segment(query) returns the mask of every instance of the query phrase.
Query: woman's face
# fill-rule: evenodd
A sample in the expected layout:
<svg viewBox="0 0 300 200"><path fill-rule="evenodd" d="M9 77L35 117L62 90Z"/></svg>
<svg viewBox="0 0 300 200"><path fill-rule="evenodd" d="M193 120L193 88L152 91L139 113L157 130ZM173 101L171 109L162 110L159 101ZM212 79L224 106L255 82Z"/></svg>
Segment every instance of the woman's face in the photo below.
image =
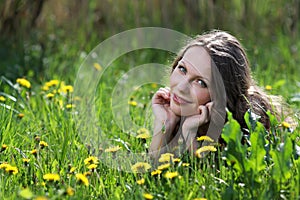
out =
<svg viewBox="0 0 300 200"><path fill-rule="evenodd" d="M211 59L209 55L206 50L202 47L198 46L193 46L188 49L185 53L183 57L178 63L176 67L173 71L170 78L170 86L171 96L170 105L171 109L176 115L181 116L188 116L192 115L199 114L198 106L207 104L211 100L208 88L210 86L211 78Z"/></svg>

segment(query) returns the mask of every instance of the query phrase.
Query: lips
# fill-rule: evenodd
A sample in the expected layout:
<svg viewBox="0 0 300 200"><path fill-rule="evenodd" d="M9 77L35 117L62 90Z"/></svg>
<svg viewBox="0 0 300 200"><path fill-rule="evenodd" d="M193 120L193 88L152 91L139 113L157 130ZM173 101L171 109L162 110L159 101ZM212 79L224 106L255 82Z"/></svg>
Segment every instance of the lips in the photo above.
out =
<svg viewBox="0 0 300 200"><path fill-rule="evenodd" d="M180 104L187 104L191 103L191 102L184 99L185 98L180 97L175 94L173 94L173 98L172 98L175 103Z"/></svg>

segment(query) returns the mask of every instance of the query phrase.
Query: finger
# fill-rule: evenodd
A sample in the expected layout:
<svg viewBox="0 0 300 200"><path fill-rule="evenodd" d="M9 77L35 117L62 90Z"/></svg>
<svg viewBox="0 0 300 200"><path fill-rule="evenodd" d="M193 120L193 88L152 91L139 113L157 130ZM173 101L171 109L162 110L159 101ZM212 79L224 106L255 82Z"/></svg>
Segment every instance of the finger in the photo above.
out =
<svg viewBox="0 0 300 200"><path fill-rule="evenodd" d="M201 105L199 106L200 120L201 122L206 123L209 121L209 115L208 115L209 113L208 108L205 106Z"/></svg>
<svg viewBox="0 0 300 200"><path fill-rule="evenodd" d="M213 106L213 102L210 102L206 104L206 106L208 109L208 119L211 119L212 108Z"/></svg>

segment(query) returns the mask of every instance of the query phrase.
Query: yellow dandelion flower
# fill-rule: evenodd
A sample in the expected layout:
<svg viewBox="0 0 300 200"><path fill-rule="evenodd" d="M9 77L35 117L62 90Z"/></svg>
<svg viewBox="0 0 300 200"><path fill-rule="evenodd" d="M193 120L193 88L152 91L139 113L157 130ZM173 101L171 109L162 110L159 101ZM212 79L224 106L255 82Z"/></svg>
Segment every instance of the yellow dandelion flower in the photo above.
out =
<svg viewBox="0 0 300 200"><path fill-rule="evenodd" d="M151 176L153 176L161 174L163 172L160 170L155 170L151 172Z"/></svg>
<svg viewBox="0 0 300 200"><path fill-rule="evenodd" d="M44 196L38 196L33 200L48 200L48 198Z"/></svg>
<svg viewBox="0 0 300 200"><path fill-rule="evenodd" d="M172 160L174 156L174 154L168 153L164 153L166 154L162 154L159 159L158 161L161 162L170 162L171 158Z"/></svg>
<svg viewBox="0 0 300 200"><path fill-rule="evenodd" d="M105 149L105 152L115 152L121 149L121 147L119 146L116 146L112 147Z"/></svg>
<svg viewBox="0 0 300 200"><path fill-rule="evenodd" d="M30 159L26 158L23 158L22 160L26 166L30 161Z"/></svg>
<svg viewBox="0 0 300 200"><path fill-rule="evenodd" d="M25 115L26 114L20 113L18 114L18 118L22 119Z"/></svg>
<svg viewBox="0 0 300 200"><path fill-rule="evenodd" d="M89 184L89 181L86 176L80 173L76 174L77 181L78 181L86 186L90 185Z"/></svg>
<svg viewBox="0 0 300 200"><path fill-rule="evenodd" d="M59 80L54 79L52 80L51 80L45 83L45 86L50 87L54 86L58 86L59 84Z"/></svg>
<svg viewBox="0 0 300 200"><path fill-rule="evenodd" d="M75 192L75 191L72 187L68 187L66 190L66 194L69 196L73 196Z"/></svg>
<svg viewBox="0 0 300 200"><path fill-rule="evenodd" d="M52 93L48 93L46 96L47 98L52 99L55 95Z"/></svg>
<svg viewBox="0 0 300 200"><path fill-rule="evenodd" d="M177 163L181 161L181 159L179 158L175 158L171 160L173 161L172 162L176 163L177 161Z"/></svg>
<svg viewBox="0 0 300 200"><path fill-rule="evenodd" d="M186 167L190 165L190 163L182 163L182 166Z"/></svg>
<svg viewBox="0 0 300 200"><path fill-rule="evenodd" d="M173 179L173 178L178 176L179 175L177 171L175 172L173 172L167 171L164 175L165 178L169 179Z"/></svg>
<svg viewBox="0 0 300 200"><path fill-rule="evenodd" d="M98 158L94 156L91 156L87 158L84 160L85 165L86 164L87 165L94 164L98 164Z"/></svg>
<svg viewBox="0 0 300 200"><path fill-rule="evenodd" d="M205 198L195 198L192 200L208 200Z"/></svg>
<svg viewBox="0 0 300 200"><path fill-rule="evenodd" d="M31 83L27 80L23 78L18 78L16 81L18 84L29 89L30 87L31 89Z"/></svg>
<svg viewBox="0 0 300 200"><path fill-rule="evenodd" d="M37 155L37 149L32 149L34 150L30 151L31 154L36 155Z"/></svg>
<svg viewBox="0 0 300 200"><path fill-rule="evenodd" d="M69 85L66 85L62 87L61 90L65 93L72 93L74 91L73 86Z"/></svg>
<svg viewBox="0 0 300 200"><path fill-rule="evenodd" d="M50 88L46 85L45 85L40 88L44 91L48 91L49 89Z"/></svg>
<svg viewBox="0 0 300 200"><path fill-rule="evenodd" d="M98 71L102 70L102 68L100 64L98 63L94 63L93 65L96 70Z"/></svg>
<svg viewBox="0 0 300 200"><path fill-rule="evenodd" d="M135 107L136 105L137 107L137 102L135 101L129 101L128 104Z"/></svg>
<svg viewBox="0 0 300 200"><path fill-rule="evenodd" d="M45 174L43 177L44 180L49 181L59 181L60 180L60 176L57 174L47 173L49 174Z"/></svg>
<svg viewBox="0 0 300 200"><path fill-rule="evenodd" d="M167 164L163 164L157 167L158 170L162 170L166 169L170 167L170 163L165 163Z"/></svg>
<svg viewBox="0 0 300 200"><path fill-rule="evenodd" d="M0 169L6 169L6 168L11 166L11 165L7 163L4 163L0 164Z"/></svg>
<svg viewBox="0 0 300 200"><path fill-rule="evenodd" d="M8 147L6 144L2 144L1 151L1 152L6 150Z"/></svg>
<svg viewBox="0 0 300 200"><path fill-rule="evenodd" d="M202 137L197 137L197 141L204 141L213 142L215 141L208 136L200 136Z"/></svg>
<svg viewBox="0 0 300 200"><path fill-rule="evenodd" d="M202 147L197 150L196 151L195 153L198 158L202 158L202 155L200 155L204 152L205 152L209 151L214 152L218 150L213 146L204 146Z"/></svg>
<svg viewBox="0 0 300 200"><path fill-rule="evenodd" d="M140 128L137 132L138 133L137 138L143 139L147 139L150 138L150 134L148 129L144 128Z"/></svg>
<svg viewBox="0 0 300 200"><path fill-rule="evenodd" d="M93 170L94 170L98 167L97 166L96 164L92 164L88 166L88 169Z"/></svg>
<svg viewBox="0 0 300 200"><path fill-rule="evenodd" d="M14 175L18 173L18 168L13 166L10 166L10 165L6 167L5 171Z"/></svg>
<svg viewBox="0 0 300 200"><path fill-rule="evenodd" d="M69 171L70 174L74 173L76 169L76 167L71 167Z"/></svg>
<svg viewBox="0 0 300 200"><path fill-rule="evenodd" d="M152 195L148 193L144 193L143 196L144 198L148 200L152 200L154 198L153 195Z"/></svg>
<svg viewBox="0 0 300 200"><path fill-rule="evenodd" d="M141 179L136 181L138 185L141 185L145 183L145 179L143 178Z"/></svg>
<svg viewBox="0 0 300 200"><path fill-rule="evenodd" d="M47 143L44 141L40 141L39 144L42 150L44 147L48 147L48 143Z"/></svg>
<svg viewBox="0 0 300 200"><path fill-rule="evenodd" d="M272 90L272 86L268 85L267 86L266 84L265 89L269 91Z"/></svg>
<svg viewBox="0 0 300 200"><path fill-rule="evenodd" d="M143 172L148 171L151 167L151 165L145 162L137 162L137 163L131 166L132 171L135 172Z"/></svg>
<svg viewBox="0 0 300 200"><path fill-rule="evenodd" d="M6 102L6 98L2 96L0 96L0 101L4 102L5 100Z"/></svg>
<svg viewBox="0 0 300 200"><path fill-rule="evenodd" d="M92 174L89 170L87 173L86 171L83 175L87 177L91 175Z"/></svg>
<svg viewBox="0 0 300 200"><path fill-rule="evenodd" d="M76 106L73 104L67 104L66 107L68 109L74 108Z"/></svg>
<svg viewBox="0 0 300 200"><path fill-rule="evenodd" d="M284 122L281 123L284 128L290 128L291 126L289 123L284 121Z"/></svg>

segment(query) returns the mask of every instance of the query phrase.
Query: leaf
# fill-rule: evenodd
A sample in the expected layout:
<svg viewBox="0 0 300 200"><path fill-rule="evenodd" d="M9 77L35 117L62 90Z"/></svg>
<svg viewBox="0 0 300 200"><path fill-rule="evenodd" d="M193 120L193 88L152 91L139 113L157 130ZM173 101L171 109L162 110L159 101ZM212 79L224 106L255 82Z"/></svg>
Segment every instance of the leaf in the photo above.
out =
<svg viewBox="0 0 300 200"><path fill-rule="evenodd" d="M33 193L27 188L24 189L19 192L19 196L20 196L25 199L31 199L33 197Z"/></svg>
<svg viewBox="0 0 300 200"><path fill-rule="evenodd" d="M225 126L223 130L222 137L225 141L227 144L226 151L225 151L228 163L228 164L233 166L237 171L237 172L242 173L245 171L246 155L246 147L243 146L241 142L242 137L243 133L241 131L240 126L238 122L232 118L232 114L228 112L228 121Z"/></svg>
<svg viewBox="0 0 300 200"><path fill-rule="evenodd" d="M280 149L274 149L270 151L270 154L274 162L274 165L272 171L272 177L275 181L279 183L283 183L287 181L291 176L291 172L290 168L291 164L291 157L293 150L293 146L291 141L289 137L286 134L285 139L285 141L282 148Z"/></svg>
<svg viewBox="0 0 300 200"><path fill-rule="evenodd" d="M266 156L266 151L264 147L266 143L264 138L265 134L265 130L264 126L260 123L257 123L255 131L250 135L251 148L249 160L249 165L252 167L250 167L254 176L258 175L258 173L266 168L266 164L264 160L265 154Z"/></svg>
<svg viewBox="0 0 300 200"><path fill-rule="evenodd" d="M276 82L275 83L273 86L273 88L277 89L278 88L284 85L286 82L284 79L282 79Z"/></svg>

